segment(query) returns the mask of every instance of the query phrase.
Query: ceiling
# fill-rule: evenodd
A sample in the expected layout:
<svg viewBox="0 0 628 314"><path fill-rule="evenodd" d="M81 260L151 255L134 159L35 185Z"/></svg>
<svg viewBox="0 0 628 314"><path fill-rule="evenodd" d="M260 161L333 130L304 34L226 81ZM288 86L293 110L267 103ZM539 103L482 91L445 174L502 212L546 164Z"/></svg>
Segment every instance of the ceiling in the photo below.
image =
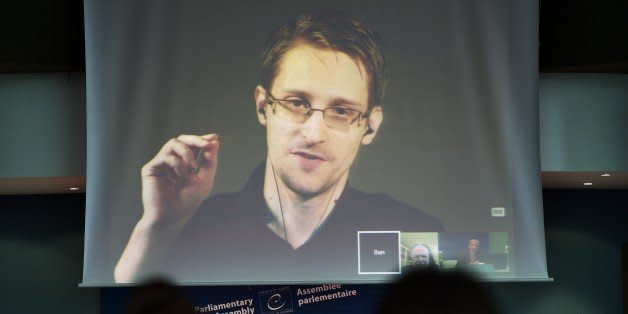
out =
<svg viewBox="0 0 628 314"><path fill-rule="evenodd" d="M581 72L604 73L628 73L628 41L625 36L628 32L628 0L600 0L596 1L584 0L539 0L539 72ZM0 28L0 35L6 43L0 53L0 73L49 72L85 71L85 54L84 13L82 0L33 0L29 1L11 1L3 9L6 13L0 23L6 27Z"/></svg>

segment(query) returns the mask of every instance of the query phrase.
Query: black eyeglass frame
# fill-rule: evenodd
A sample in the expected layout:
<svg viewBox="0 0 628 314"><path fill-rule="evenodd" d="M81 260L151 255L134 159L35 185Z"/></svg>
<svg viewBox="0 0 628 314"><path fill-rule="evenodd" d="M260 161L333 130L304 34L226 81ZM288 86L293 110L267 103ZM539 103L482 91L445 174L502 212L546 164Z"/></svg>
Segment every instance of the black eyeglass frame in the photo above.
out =
<svg viewBox="0 0 628 314"><path fill-rule="evenodd" d="M361 121L370 118L370 110L365 113L358 110L343 107L342 109L344 110L358 113L357 117L352 119L348 124L349 127L354 125L360 126ZM278 103L287 110L292 110L286 107L284 103L289 102L293 102L292 100L284 99L278 99L271 94L267 89L266 92L266 103L272 106L276 103ZM321 109L312 108L310 103L306 99L304 102L306 103L307 109L305 116L308 117L315 111L320 111L323 116L323 121L325 121L325 111L330 110L339 109L335 107L329 107ZM273 113L275 113L275 108L273 108Z"/></svg>

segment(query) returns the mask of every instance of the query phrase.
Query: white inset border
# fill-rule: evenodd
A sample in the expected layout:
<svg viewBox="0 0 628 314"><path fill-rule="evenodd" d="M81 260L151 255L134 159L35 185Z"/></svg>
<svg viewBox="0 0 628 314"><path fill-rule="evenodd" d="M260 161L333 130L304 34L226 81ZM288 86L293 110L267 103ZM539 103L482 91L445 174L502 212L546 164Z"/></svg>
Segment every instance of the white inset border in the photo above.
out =
<svg viewBox="0 0 628 314"><path fill-rule="evenodd" d="M357 243L358 249L357 253L358 261L358 275L376 275L380 274L384 275L393 274L401 274L401 258L400 251L401 247L400 238L400 231L357 231ZM398 250L397 254L398 262L398 272L361 272L360 251L360 234L396 234L398 242Z"/></svg>

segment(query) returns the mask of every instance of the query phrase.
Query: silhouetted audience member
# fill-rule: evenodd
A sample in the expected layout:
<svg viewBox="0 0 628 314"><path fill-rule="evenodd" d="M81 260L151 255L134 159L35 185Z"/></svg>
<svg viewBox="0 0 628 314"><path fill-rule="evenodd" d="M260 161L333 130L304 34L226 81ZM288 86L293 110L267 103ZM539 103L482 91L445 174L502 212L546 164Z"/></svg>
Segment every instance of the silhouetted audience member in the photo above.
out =
<svg viewBox="0 0 628 314"><path fill-rule="evenodd" d="M441 272L417 270L407 273L391 286L378 306L377 314L407 314L411 313L432 314L462 314L466 313L473 314L477 313L488 314L497 313L494 304L485 289L469 275L465 273L449 271Z"/></svg>
<svg viewBox="0 0 628 314"><path fill-rule="evenodd" d="M176 286L165 280L160 279L156 279L147 282L136 287L129 301L129 314L193 314L194 310L192 305L179 290Z"/></svg>

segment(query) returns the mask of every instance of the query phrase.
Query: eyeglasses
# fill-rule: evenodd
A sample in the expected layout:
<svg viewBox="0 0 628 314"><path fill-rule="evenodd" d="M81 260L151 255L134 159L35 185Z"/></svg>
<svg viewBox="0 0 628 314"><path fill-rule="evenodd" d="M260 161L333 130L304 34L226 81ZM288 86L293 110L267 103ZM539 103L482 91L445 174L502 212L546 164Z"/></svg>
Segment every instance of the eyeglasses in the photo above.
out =
<svg viewBox="0 0 628 314"><path fill-rule="evenodd" d="M360 126L362 120L369 118L369 113L364 113L360 111L342 106L333 106L322 109L318 109L312 108L310 103L306 100L298 98L292 99L276 99L267 90L267 104L271 105L274 114L296 123L303 123L308 120L315 110L322 112L325 124L332 129L345 130L353 126Z"/></svg>

